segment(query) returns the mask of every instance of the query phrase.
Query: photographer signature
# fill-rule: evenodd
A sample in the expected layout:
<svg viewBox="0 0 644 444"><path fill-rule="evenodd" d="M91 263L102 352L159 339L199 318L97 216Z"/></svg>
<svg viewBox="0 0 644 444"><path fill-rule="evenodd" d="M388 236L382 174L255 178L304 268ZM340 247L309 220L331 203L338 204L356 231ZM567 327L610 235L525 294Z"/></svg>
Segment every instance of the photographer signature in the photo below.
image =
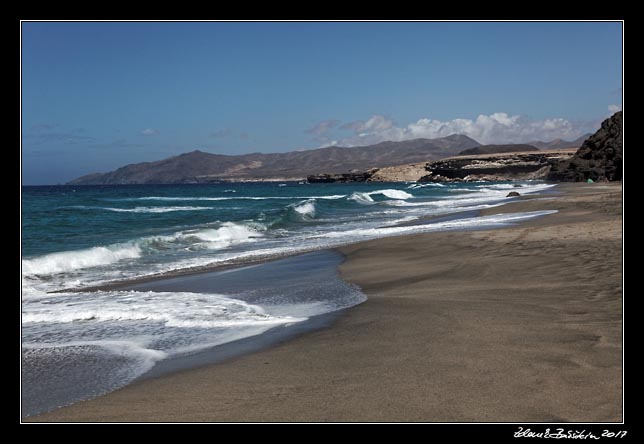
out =
<svg viewBox="0 0 644 444"><path fill-rule="evenodd" d="M592 432L584 430L566 430L563 428L559 428L552 430L549 428L542 432L533 431L528 428L519 427L518 431L514 433L514 438L529 438L574 439L590 439L613 438L624 438L628 432L624 430L616 432L612 432L604 429L601 435L597 435Z"/></svg>

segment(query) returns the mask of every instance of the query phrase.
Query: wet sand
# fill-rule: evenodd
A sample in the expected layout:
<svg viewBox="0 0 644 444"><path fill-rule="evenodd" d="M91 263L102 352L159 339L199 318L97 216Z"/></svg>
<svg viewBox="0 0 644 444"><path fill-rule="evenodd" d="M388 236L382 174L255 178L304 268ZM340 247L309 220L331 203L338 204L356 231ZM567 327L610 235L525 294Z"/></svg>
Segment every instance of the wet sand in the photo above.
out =
<svg viewBox="0 0 644 444"><path fill-rule="evenodd" d="M345 312L328 328L309 332L274 347L223 362L144 380L96 399L75 404L28 420L33 421L136 421L191 422L290 421L553 422L617 422L622 420L622 184L576 184L557 186L563 192L554 199L530 199L483 211L491 213L556 209L560 212L515 226L496 230L432 233L367 241L341 248L347 259L340 268L343 278L362 287L370 300Z"/></svg>

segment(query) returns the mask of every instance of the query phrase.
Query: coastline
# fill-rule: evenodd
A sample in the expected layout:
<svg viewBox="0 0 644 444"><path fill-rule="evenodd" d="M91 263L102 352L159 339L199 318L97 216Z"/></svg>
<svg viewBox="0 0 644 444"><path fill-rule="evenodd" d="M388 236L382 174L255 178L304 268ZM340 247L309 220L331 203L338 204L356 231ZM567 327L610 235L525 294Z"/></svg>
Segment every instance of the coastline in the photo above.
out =
<svg viewBox="0 0 644 444"><path fill-rule="evenodd" d="M496 230L436 232L370 240L338 248L347 258L339 269L346 281L359 285L370 298L366 302L347 310L327 328L307 333L273 347L224 362L139 381L113 393L30 418L25 421L349 421L619 421L621 417L621 183L608 185L559 185L563 193L550 200L528 199L485 210L481 214L557 209L558 213Z"/></svg>

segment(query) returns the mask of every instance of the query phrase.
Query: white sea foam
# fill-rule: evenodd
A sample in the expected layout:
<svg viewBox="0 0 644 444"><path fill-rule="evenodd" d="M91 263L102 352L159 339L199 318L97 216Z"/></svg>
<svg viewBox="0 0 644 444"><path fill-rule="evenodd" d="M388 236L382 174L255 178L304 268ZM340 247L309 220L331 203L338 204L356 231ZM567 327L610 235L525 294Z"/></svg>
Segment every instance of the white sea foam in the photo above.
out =
<svg viewBox="0 0 644 444"><path fill-rule="evenodd" d="M429 187L445 187L445 185L440 183L413 183L406 188L408 189L419 189Z"/></svg>
<svg viewBox="0 0 644 444"><path fill-rule="evenodd" d="M374 204L375 202L372 196L381 195L396 201L409 199L415 197L411 194L401 190L391 189L384 189L368 192L353 192L347 199L361 204L368 205Z"/></svg>
<svg viewBox="0 0 644 444"><path fill-rule="evenodd" d="M266 325L275 325L301 321L305 319L286 316L271 316L261 307L222 295L181 292L172 293L164 292L111 291L87 293L64 293L30 298L23 308L22 323L55 323L60 324L84 321L96 323L114 321L147 321L161 324L166 327L185 328L219 328L239 326ZM52 299L56 300L56 304L51 303Z"/></svg>
<svg viewBox="0 0 644 444"><path fill-rule="evenodd" d="M139 365L134 370L137 376L148 371L159 361L166 358L169 354L165 351L148 348L144 345L132 340L121 341L117 340L100 340L96 341L91 341L86 345L93 345L100 346L112 354L125 357L134 358L139 361ZM79 345L83 344L81 341Z"/></svg>
<svg viewBox="0 0 644 444"><path fill-rule="evenodd" d="M211 207L183 206L148 207L121 208L111 207L82 206L81 206L60 207L62 208L68 208L88 210L98 210L128 213L163 213L179 211L194 211L211 210Z"/></svg>
<svg viewBox="0 0 644 444"><path fill-rule="evenodd" d="M380 194L391 199L404 200L415 197L411 194L401 190L391 189L385 189L383 190L379 190L367 193L371 196Z"/></svg>
<svg viewBox="0 0 644 444"><path fill-rule="evenodd" d="M184 292L157 292L111 291L107 292L43 294L22 300L23 348L40 349L92 346L101 348L112 354L134 360L128 380L149 370L158 361L164 358L192 352L262 333L275 326L292 324L306 320L302 310L293 310L298 314L292 315L288 308L281 314L268 313L266 308L220 294L207 294ZM321 305L310 314L332 310Z"/></svg>
<svg viewBox="0 0 644 444"><path fill-rule="evenodd" d="M369 205L374 203L374 201L369 194L370 193L358 192L354 192L346 199L362 204Z"/></svg>
<svg viewBox="0 0 644 444"><path fill-rule="evenodd" d="M190 211L211 210L212 208L208 207L186 206L173 206L169 207L146 207L124 208L96 207L108 211L118 212L137 213L161 213L181 211Z"/></svg>
<svg viewBox="0 0 644 444"><path fill-rule="evenodd" d="M429 182L431 183L425 183L419 185L422 187L446 187L446 185L441 183L433 183Z"/></svg>
<svg viewBox="0 0 644 444"><path fill-rule="evenodd" d="M255 227L231 222L225 222L218 228L209 229L191 230L175 233L174 239L196 243L206 248L213 249L225 248L230 246L252 241L263 235L259 230L261 224L255 224Z"/></svg>
<svg viewBox="0 0 644 444"><path fill-rule="evenodd" d="M507 190L517 188L523 188L525 187L518 187L514 185L516 184L494 184L484 183L479 185L475 185L476 188L496 189L501 190ZM548 187L552 185L543 184ZM526 188L530 186L526 185Z"/></svg>
<svg viewBox="0 0 644 444"><path fill-rule="evenodd" d="M177 264L177 268L187 268L224 262L235 259L258 257L268 257L285 254L294 254L301 252L334 247L357 241L368 239L434 231L461 229L470 229L501 226L558 212L555 210L546 210L533 212L501 214L482 217L474 217L436 223L397 227L360 228L309 235L298 237L298 242L287 246L272 248L261 248L219 256L216 260L193 261ZM495 204L461 208L464 211L496 206ZM397 220L398 223L414 220L410 217ZM435 214L449 213L451 211L440 211Z"/></svg>
<svg viewBox="0 0 644 444"><path fill-rule="evenodd" d="M476 185L475 187L479 189L486 190L497 190L501 191L514 190L518 191L523 194L528 193L532 193L542 191L551 188L555 186L555 184L539 183L525 183L522 185L517 187L515 184L486 184Z"/></svg>
<svg viewBox="0 0 644 444"><path fill-rule="evenodd" d="M168 357L168 353L163 351L147 348L146 344L149 340L138 339L118 340L103 339L91 340L73 340L61 342L37 342L33 343L23 342L22 349L59 349L67 347L100 347L114 355L136 360L139 363L133 368L131 377L135 377L145 372L153 367L155 363Z"/></svg>
<svg viewBox="0 0 644 444"><path fill-rule="evenodd" d="M246 223L224 222L215 228L200 228L183 230L167 235L152 236L141 238L135 241L136 244L141 246L144 250L154 253L154 250L160 250L194 248L220 249L247 242L251 242L262 236L262 231L266 230L265 226L259 223Z"/></svg>
<svg viewBox="0 0 644 444"><path fill-rule="evenodd" d="M47 275L71 271L74 270L111 264L121 260L137 258L141 256L141 248L135 244L116 244L108 247L100 246L87 249L54 253L30 259L22 259L22 271L24 275Z"/></svg>
<svg viewBox="0 0 644 444"><path fill-rule="evenodd" d="M369 238L384 237L415 233L455 229L468 229L480 227L489 227L505 225L558 212L555 210L543 210L545 211L522 212L493 215L489 216L458 219L450 221L420 225L361 229L325 233L322 237L335 238L346 238L354 240L361 238Z"/></svg>
<svg viewBox="0 0 644 444"><path fill-rule="evenodd" d="M153 254L160 250L193 248L216 249L221 249L248 242L252 242L263 235L264 226L258 223L248 225L234 222L226 222L215 228L209 228L179 231L169 235L163 235L140 238L130 242L96 247L85 249L59 252L22 260L22 268L23 276L40 276L71 272L77 270L111 265L126 259L135 259L148 254ZM65 284L66 287L77 286L70 281Z"/></svg>
<svg viewBox="0 0 644 444"><path fill-rule="evenodd" d="M346 196L342 194L340 195L305 196L242 196L220 197L173 197L151 196L132 198L113 199L111 200L126 201L138 201L142 200L163 201L217 201L240 200L283 200L306 199L339 199Z"/></svg>
<svg viewBox="0 0 644 444"><path fill-rule="evenodd" d="M310 199L298 203L298 204L292 206L293 210L303 217L303 219L311 219L315 217L316 210L315 201L314 199Z"/></svg>

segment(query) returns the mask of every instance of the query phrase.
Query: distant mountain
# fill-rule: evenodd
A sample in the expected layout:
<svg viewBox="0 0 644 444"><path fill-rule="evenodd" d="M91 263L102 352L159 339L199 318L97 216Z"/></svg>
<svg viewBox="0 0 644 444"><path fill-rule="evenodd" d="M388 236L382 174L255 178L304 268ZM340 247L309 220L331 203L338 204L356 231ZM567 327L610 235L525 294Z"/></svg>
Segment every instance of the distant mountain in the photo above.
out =
<svg viewBox="0 0 644 444"><path fill-rule="evenodd" d="M538 151L537 147L527 144L504 144L502 145L483 145L476 147L467 149L462 151L458 153L459 156L472 155L492 154L501 153L508 153L530 151Z"/></svg>
<svg viewBox="0 0 644 444"><path fill-rule="evenodd" d="M78 178L68 183L73 185L112 184L195 183L223 180L248 180L290 178L304 178L311 174L328 173L342 173L353 170L362 170L419 162L425 162L454 155L463 150L480 146L478 142L464 135L451 135L447 137L435 139L419 139L397 142L384 142L373 145L357 147L329 147L311 150L282 153L256 153L241 155L226 155L207 153L198 150L158 161L130 164L108 173L95 173Z"/></svg>
<svg viewBox="0 0 644 444"><path fill-rule="evenodd" d="M550 142L536 141L527 142L528 145L534 146L542 150L550 150L572 148L579 148L587 138L591 136L591 133L587 133L577 139L570 141L566 141L562 139L556 139Z"/></svg>

